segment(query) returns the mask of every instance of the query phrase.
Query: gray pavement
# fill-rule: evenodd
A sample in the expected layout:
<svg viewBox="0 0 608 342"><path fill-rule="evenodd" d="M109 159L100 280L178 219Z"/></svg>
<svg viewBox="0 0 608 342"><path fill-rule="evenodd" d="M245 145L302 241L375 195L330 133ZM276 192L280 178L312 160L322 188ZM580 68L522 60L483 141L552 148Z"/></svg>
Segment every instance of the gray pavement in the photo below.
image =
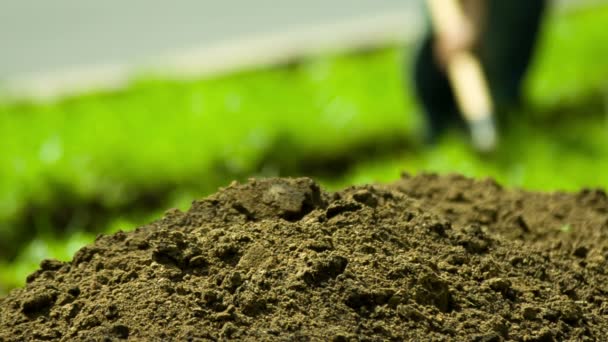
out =
<svg viewBox="0 0 608 342"><path fill-rule="evenodd" d="M309 27L392 11L416 11L416 0L221 0L210 1L200 0L161 1L149 0L51 0L0 0L0 7L0 81L32 74L94 65L131 64L176 50L199 49L222 41L241 37L287 30L302 27Z"/></svg>
<svg viewBox="0 0 608 342"><path fill-rule="evenodd" d="M168 70L170 75L204 75L267 63L280 62L282 56L286 58L315 49L316 45L326 48L335 46L352 47L358 44L386 38L389 33L398 34L410 30L413 35L420 26L420 0L186 0L168 1L146 0L0 0L0 95L51 98L90 89L108 88L125 86L135 70L144 66ZM603 0L554 0L559 3L581 4L607 1Z"/></svg>

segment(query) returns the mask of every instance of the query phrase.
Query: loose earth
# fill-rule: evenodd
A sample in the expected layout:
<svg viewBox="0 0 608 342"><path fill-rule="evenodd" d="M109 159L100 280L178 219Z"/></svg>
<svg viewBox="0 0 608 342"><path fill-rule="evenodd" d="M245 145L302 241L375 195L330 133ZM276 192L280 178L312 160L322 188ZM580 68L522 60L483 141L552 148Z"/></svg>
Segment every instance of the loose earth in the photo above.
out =
<svg viewBox="0 0 608 342"><path fill-rule="evenodd" d="M234 184L193 204L189 211L169 210L162 219L131 231L101 237L75 254L71 262L44 260L37 271L29 276L25 288L14 290L0 301L0 341L49 340L117 341L123 339L152 341L167 340L213 341L218 340L277 340L384 341L388 340L481 341L597 341L608 337L608 198L602 190L583 190L577 193L535 193L503 188L491 180L477 181L456 175L444 176L424 174L413 177L406 175L393 184L352 187L336 193L326 192L308 178L253 180L245 184Z"/></svg>

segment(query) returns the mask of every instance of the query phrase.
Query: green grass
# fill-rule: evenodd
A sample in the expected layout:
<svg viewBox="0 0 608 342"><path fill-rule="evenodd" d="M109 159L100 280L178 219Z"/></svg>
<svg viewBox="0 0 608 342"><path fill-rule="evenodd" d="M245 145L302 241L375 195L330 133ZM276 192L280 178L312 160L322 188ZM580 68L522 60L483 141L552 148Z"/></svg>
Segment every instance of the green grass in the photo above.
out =
<svg viewBox="0 0 608 342"><path fill-rule="evenodd" d="M477 178L491 177L504 185L542 191L554 191L558 190L573 191L593 187L608 189L608 137L608 127L606 123L590 126L588 122L577 127L577 123L568 120L554 130L543 133L541 127L523 124L519 125L516 133L508 133L503 139L499 154L491 157L480 156L472 150L465 137L456 134L445 137L437 147L421 151L414 151L400 158L381 161L363 162L338 182L330 182L331 186L337 188L353 184L363 184L373 182L394 180L402 170L413 173L426 172L450 173L455 172Z"/></svg>
<svg viewBox="0 0 608 342"><path fill-rule="evenodd" d="M417 117L406 115L401 86L401 53L393 48L364 57L340 56L319 57L294 67L245 72L215 79L194 82L140 81L123 92L111 94L93 94L50 104L9 104L0 106L0 146L4 146L0 160L0 237L5 241L15 234L15 219L41 207L39 214L44 217L46 208L60 208L66 204L94 201L104 208L115 208L127 205L142 192L156 193L160 190L194 188L209 192L235 175L252 174L270 153L280 161L290 161L294 156L342 153L359 141L383 134L406 135L415 130ZM41 217L32 223L37 232L52 232L47 219Z"/></svg>
<svg viewBox="0 0 608 342"><path fill-rule="evenodd" d="M121 92L91 94L48 104L26 103L0 103L0 245L7 248L25 237L32 240L11 264L0 260L0 288L18 286L44 256L67 260L79 246L92 240L94 234L80 231L84 222L96 222L88 216L93 209L79 204L90 203L120 216L103 228L106 232L127 229L160 215L157 209L142 215L142 210L123 213L119 208L127 208L144 193L163 194L162 205L186 208L189 200L214 190L231 179L260 172L266 175L278 174L300 158L340 155L361 142L388 136L416 136L422 125L411 95L402 87L407 74L402 65L410 56L409 49L392 47L365 54L321 56L308 59L294 65L238 73L212 79L189 82L143 79ZM477 177L492 176L504 184L532 189L577 189L583 186L608 187L608 129L603 103L608 87L605 80L608 75L608 46L605 36L605 24L608 20L608 5L589 10L551 16L546 24L544 39L527 88L534 110L520 121L514 120L505 134L500 153L489 159L473 153L464 138L456 134L446 137L436 148L408 149L397 157L364 161L341 179L322 180L330 189L350 184L394 180L401 170L455 172ZM53 227L52 214L65 206L76 206L75 218L64 227ZM556 113L552 108L574 108L572 113ZM23 221L24 213L29 213L34 219Z"/></svg>
<svg viewBox="0 0 608 342"><path fill-rule="evenodd" d="M43 207L60 200L57 189L81 199L97 198L106 206L117 206L130 199L133 189L154 188L164 184L176 186L204 183L206 177L212 176L210 182L215 188L214 171L220 166L229 173L250 172L270 148L287 156L304 153L313 154L345 150L358 140L386 134L408 134L416 126L416 118L405 113L402 98L400 52L390 49L364 57L339 56L321 57L291 68L245 72L230 76L194 82L141 81L123 92L112 94L94 94L50 104L24 104L0 106L0 145L4 147L0 159L0 220L4 221L16 216L31 204Z"/></svg>
<svg viewBox="0 0 608 342"><path fill-rule="evenodd" d="M607 77L608 39L602 31L602 27L608 18L608 5L604 5L590 9L580 10L569 15L552 15L545 23L544 38L539 49L536 63L531 73L528 90L530 97L535 104L544 106L560 104L566 102L577 102L586 97L593 91L601 91L605 98L608 94L608 82Z"/></svg>

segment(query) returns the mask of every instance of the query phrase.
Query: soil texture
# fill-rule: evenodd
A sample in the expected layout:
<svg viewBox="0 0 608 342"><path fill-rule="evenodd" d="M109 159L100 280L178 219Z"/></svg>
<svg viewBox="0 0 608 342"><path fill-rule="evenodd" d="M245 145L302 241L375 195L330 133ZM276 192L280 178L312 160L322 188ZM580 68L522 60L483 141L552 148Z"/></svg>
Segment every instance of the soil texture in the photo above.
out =
<svg viewBox="0 0 608 342"><path fill-rule="evenodd" d="M406 174L394 184L353 187L334 193L326 192L308 178L252 180L245 184L233 184L194 204L186 213L170 209L163 218L131 232L102 236L75 254L71 262L44 260L37 271L29 276L25 288L14 290L0 301L0 341L48 340L71 341L165 340L202 341L230 340L431 341L598 341L608 336L608 198L602 190L547 194L505 189L491 180L477 181L459 176L424 174L413 177Z"/></svg>

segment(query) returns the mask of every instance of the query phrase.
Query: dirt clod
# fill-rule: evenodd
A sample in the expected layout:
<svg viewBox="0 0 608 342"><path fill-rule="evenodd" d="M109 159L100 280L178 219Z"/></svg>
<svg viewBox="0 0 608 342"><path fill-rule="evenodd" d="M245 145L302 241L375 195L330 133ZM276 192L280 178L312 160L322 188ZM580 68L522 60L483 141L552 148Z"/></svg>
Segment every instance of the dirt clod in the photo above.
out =
<svg viewBox="0 0 608 342"><path fill-rule="evenodd" d="M245 184L234 184L194 204L189 211L169 210L162 219L127 233L102 236L76 253L71 262L43 261L39 270L28 277L28 284L0 300L0 341L47 340L282 340L378 341L421 340L520 341L601 340L608 336L608 198L602 190L584 190L576 194L558 193L546 194L504 189L493 181L476 181L460 176L404 175L402 179L390 185L355 187L329 194L308 178L252 180Z"/></svg>

